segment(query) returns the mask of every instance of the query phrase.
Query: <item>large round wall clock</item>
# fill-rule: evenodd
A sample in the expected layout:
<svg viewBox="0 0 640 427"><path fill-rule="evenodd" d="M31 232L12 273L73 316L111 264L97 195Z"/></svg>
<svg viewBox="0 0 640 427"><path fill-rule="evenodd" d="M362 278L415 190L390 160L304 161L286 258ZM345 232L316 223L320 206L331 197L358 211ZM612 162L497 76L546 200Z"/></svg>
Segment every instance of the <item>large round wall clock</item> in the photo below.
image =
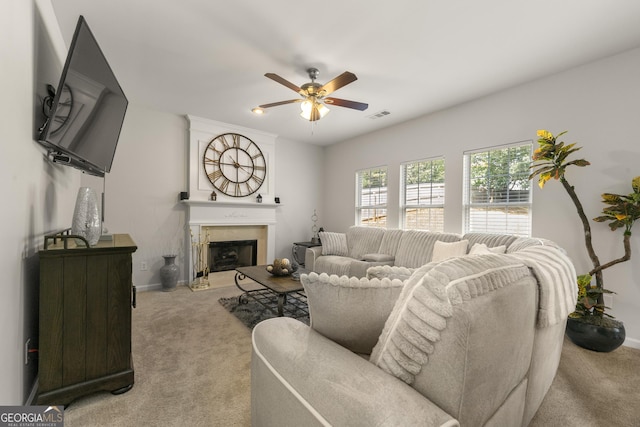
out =
<svg viewBox="0 0 640 427"><path fill-rule="evenodd" d="M203 167L208 178L214 187L222 193L234 197L243 197L255 193L262 185L266 176L266 162L263 154L259 147L250 139L242 135L234 133L226 133L217 136L210 141L203 153Z"/></svg>

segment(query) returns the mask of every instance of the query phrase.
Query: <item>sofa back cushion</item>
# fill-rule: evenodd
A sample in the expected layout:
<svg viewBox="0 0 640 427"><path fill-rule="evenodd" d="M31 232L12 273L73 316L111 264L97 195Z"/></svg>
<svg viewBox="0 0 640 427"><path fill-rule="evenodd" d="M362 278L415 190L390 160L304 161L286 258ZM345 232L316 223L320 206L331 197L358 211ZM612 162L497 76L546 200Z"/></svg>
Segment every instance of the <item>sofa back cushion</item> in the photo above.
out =
<svg viewBox="0 0 640 427"><path fill-rule="evenodd" d="M396 254L394 265L410 268L418 268L430 262L432 258L433 248L436 240L447 242L455 242L461 240L461 235L450 233L439 233L417 230L407 230L402 233Z"/></svg>
<svg viewBox="0 0 640 427"><path fill-rule="evenodd" d="M476 244L485 244L489 248L500 246L504 246L509 247L517 238L516 236L505 234L476 233L475 233L466 233L462 238L469 241L469 250Z"/></svg>
<svg viewBox="0 0 640 427"><path fill-rule="evenodd" d="M525 237L517 237L507 248L507 253L512 253L524 250L529 247L534 246L549 246L560 249L564 252L564 250L558 246L555 242L545 239L541 238Z"/></svg>
<svg viewBox="0 0 640 427"><path fill-rule="evenodd" d="M430 400L459 420L461 425L484 425L495 412L508 400L509 411L522 415L524 404L522 392L517 399L507 399L515 389L522 389L530 363L535 327L536 301L536 282L528 267L508 256L491 254L487 255L456 258L436 264L430 263L417 270L407 282L386 323L382 334L373 350L370 361L389 373L406 382Z"/></svg>
<svg viewBox="0 0 640 427"><path fill-rule="evenodd" d="M385 232L380 245L379 253L384 254L395 256L397 252L401 237L404 231L399 229L387 229Z"/></svg>
<svg viewBox="0 0 640 427"><path fill-rule="evenodd" d="M348 250L348 256L357 260L361 260L365 254L377 253L379 249L385 230L381 228L360 226L352 226L347 231L346 235Z"/></svg>
<svg viewBox="0 0 640 427"><path fill-rule="evenodd" d="M381 279L371 279L312 273L301 275L301 282L304 286L309 308L311 322L310 326L318 332L354 352L364 354L370 354L403 287L402 280L385 278Z"/></svg>

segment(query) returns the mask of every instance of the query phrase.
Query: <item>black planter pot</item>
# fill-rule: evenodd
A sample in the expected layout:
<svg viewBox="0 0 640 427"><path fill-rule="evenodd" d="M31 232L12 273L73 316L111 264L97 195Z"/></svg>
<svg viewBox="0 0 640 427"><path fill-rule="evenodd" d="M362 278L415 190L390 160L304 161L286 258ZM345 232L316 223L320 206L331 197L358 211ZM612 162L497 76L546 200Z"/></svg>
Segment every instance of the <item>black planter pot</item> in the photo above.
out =
<svg viewBox="0 0 640 427"><path fill-rule="evenodd" d="M620 326L612 327L601 326L589 323L572 318L568 318L566 329L566 333L573 343L581 347L591 350L601 352L611 352L620 346L624 342L626 335L625 329L622 322L618 322Z"/></svg>

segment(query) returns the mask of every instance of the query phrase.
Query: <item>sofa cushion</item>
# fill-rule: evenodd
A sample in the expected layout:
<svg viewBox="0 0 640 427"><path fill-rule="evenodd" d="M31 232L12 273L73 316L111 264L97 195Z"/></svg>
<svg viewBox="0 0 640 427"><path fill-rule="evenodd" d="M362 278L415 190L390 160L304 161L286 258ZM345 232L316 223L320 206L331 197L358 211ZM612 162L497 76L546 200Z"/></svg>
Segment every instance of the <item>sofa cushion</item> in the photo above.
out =
<svg viewBox="0 0 640 427"><path fill-rule="evenodd" d="M371 358L371 362L408 383L412 383L414 379L428 359L428 354L433 352L435 343L440 339L440 332L445 329L447 320L452 316L454 306L501 288L522 277L530 276L529 269L518 260L494 254L490 256L456 258L440 263L430 263L420 268L411 276L387 321L383 332Z"/></svg>
<svg viewBox="0 0 640 427"><path fill-rule="evenodd" d="M373 266L368 269L366 273L366 277L370 279L374 278L383 279L381 278L398 279L404 281L409 279L416 269L412 268L408 268L399 266L382 265L378 266Z"/></svg>
<svg viewBox="0 0 640 427"><path fill-rule="evenodd" d="M348 253L346 234L342 233L330 232L320 232L319 236L322 243L322 255L327 255L346 256Z"/></svg>
<svg viewBox="0 0 640 427"><path fill-rule="evenodd" d="M498 254L502 254L506 252L506 246L502 245L493 247L489 247L483 243L475 243L469 251L469 255L481 255L494 253Z"/></svg>
<svg viewBox="0 0 640 427"><path fill-rule="evenodd" d="M394 261L395 257L392 255L385 254L381 253L374 253L370 254L367 254L363 255L362 260L365 261L379 263L385 263L389 265L392 265Z"/></svg>
<svg viewBox="0 0 640 427"><path fill-rule="evenodd" d="M314 270L317 272L323 272L329 274L335 274L339 276L346 275L350 275L350 270L353 259L345 256L328 255L319 257L315 262Z"/></svg>
<svg viewBox="0 0 640 427"><path fill-rule="evenodd" d="M460 420L461 425L470 424L483 425L525 376L529 366L534 334L536 295L535 279L524 264L503 255L491 255L455 258L438 264L432 263L417 270L407 283L386 323L383 331L372 353L370 361L389 373L410 384L426 397ZM478 419L472 423L474 414Z"/></svg>
<svg viewBox="0 0 640 427"><path fill-rule="evenodd" d="M532 246L550 246L556 248L561 249L555 242L545 239L540 238L518 237L509 245L507 249L507 253L512 253L517 252L523 250Z"/></svg>
<svg viewBox="0 0 640 427"><path fill-rule="evenodd" d="M432 253L434 244L436 240L447 242L452 242L461 240L460 235L451 233L439 233L417 230L405 230L402 234L395 257L394 265L403 266L409 268L418 268L430 262L432 258Z"/></svg>
<svg viewBox="0 0 640 427"><path fill-rule="evenodd" d="M304 287L308 302L312 328L328 338L357 353L370 354L403 287L403 282L399 280L381 279L370 279L322 274L312 273L301 275L301 282Z"/></svg>
<svg viewBox="0 0 640 427"><path fill-rule="evenodd" d="M508 247L518 238L514 235L502 234L480 233L467 233L462 236L462 239L465 239L469 241L469 247L473 247L477 243L482 243L490 248L503 245Z"/></svg>
<svg viewBox="0 0 640 427"><path fill-rule="evenodd" d="M396 229L387 229L384 234L380 246L379 253L391 255L395 255L398 249L399 244L404 230Z"/></svg>
<svg viewBox="0 0 640 427"><path fill-rule="evenodd" d="M348 250L348 256L357 260L362 260L363 255L371 253L378 253L385 230L381 228L361 226L352 226L347 231L346 235Z"/></svg>
<svg viewBox="0 0 640 427"><path fill-rule="evenodd" d="M435 241L431 261L434 262L438 262L446 260L451 258L463 256L467 254L468 246L468 240L462 240L457 242L451 242Z"/></svg>

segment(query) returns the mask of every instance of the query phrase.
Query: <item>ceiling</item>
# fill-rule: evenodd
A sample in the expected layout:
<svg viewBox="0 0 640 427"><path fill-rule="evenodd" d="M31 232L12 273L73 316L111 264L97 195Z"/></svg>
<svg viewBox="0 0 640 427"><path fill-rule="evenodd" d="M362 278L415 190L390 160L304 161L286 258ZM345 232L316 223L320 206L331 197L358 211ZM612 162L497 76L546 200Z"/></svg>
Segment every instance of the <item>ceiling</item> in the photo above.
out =
<svg viewBox="0 0 640 427"><path fill-rule="evenodd" d="M640 2L632 0L394 0L390 1L348 0L298 1L288 0L51 0L65 43L69 44L79 15L84 15L131 103L182 115L189 114L273 133L288 140L327 145L367 133L601 58L640 46ZM256 105L297 98L293 91L263 76L270 71L299 86L309 81L306 69L312 66L320 69L319 83L325 83L345 71L356 73L358 80L338 90L331 96L370 104L366 112L333 106L326 117L312 125L299 116L300 104L291 104L270 108L263 117L250 112ZM380 111L389 111L389 115L373 119Z"/></svg>

